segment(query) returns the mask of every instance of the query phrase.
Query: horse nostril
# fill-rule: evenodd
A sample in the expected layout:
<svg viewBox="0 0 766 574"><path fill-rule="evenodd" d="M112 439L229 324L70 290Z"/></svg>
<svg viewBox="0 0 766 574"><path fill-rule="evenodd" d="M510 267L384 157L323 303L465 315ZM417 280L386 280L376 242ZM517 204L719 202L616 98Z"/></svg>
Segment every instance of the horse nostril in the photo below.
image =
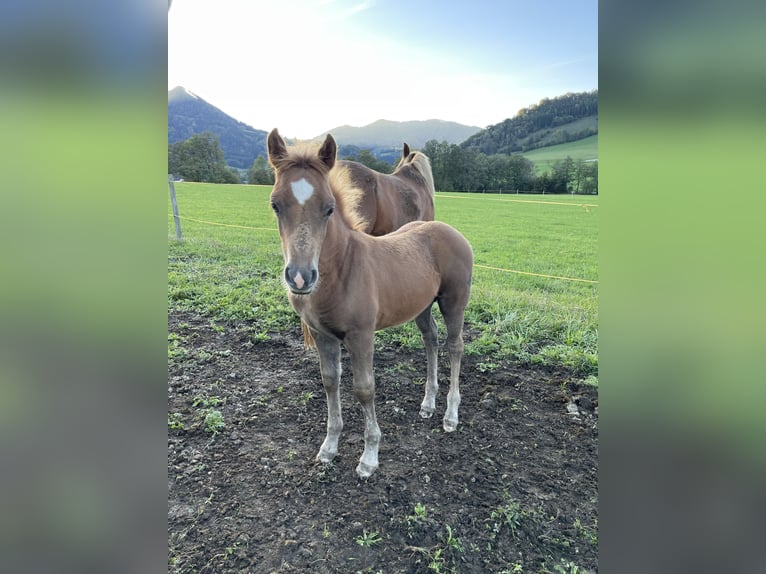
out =
<svg viewBox="0 0 766 574"><path fill-rule="evenodd" d="M318 271L315 269L303 269L294 267L287 265L284 271L284 277L287 284L294 292L306 292L311 290L314 286L318 278Z"/></svg>

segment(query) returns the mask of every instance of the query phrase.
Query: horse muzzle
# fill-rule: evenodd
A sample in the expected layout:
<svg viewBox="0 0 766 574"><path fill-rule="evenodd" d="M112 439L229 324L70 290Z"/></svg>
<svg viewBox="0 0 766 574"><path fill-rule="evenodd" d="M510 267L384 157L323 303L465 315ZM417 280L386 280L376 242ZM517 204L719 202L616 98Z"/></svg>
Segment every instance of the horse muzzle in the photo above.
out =
<svg viewBox="0 0 766 574"><path fill-rule="evenodd" d="M318 278L318 272L316 268L305 268L294 266L289 264L285 267L284 276L287 286L293 294L304 295L311 293L317 284Z"/></svg>

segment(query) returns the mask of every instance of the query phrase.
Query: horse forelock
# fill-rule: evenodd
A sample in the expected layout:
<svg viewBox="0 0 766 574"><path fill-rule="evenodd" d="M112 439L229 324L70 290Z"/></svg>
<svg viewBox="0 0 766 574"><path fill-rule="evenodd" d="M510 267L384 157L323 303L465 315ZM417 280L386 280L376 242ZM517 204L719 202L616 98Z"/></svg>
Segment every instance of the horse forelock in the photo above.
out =
<svg viewBox="0 0 766 574"><path fill-rule="evenodd" d="M293 168L316 169L321 175L325 175L330 171L325 163L321 161L318 155L319 145L311 142L300 142L287 148L287 154L276 162L274 166L277 171L282 171Z"/></svg>
<svg viewBox="0 0 766 574"><path fill-rule="evenodd" d="M348 225L355 230L364 231L370 223L363 215L361 211L361 207L365 194L364 190L354 185L350 170L345 166L337 164L329 173L329 184L335 198L337 207Z"/></svg>

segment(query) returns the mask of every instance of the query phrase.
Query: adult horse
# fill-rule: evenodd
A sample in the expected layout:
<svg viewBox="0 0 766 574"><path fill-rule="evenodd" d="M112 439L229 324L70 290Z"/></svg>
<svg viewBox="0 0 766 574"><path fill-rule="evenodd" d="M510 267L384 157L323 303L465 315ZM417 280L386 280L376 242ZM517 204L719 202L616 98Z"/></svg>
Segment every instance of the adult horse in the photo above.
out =
<svg viewBox="0 0 766 574"><path fill-rule="evenodd" d="M355 161L337 160L329 175L331 186L346 197L345 202L351 204L357 215L358 229L366 233L377 236L390 233L411 221L430 221L434 219L434 187L432 171L428 157L421 152L411 150L407 143L404 143L401 157L392 174L384 174Z"/></svg>
<svg viewBox="0 0 766 574"><path fill-rule="evenodd" d="M365 422L364 451L355 470L360 477L367 478L377 469L380 432L375 413L373 363L374 332L414 319L422 334L427 355L427 377L420 415L425 418L433 416L437 391L437 328L431 312L432 304L437 301L447 327L447 346L450 363L450 384L443 424L445 431L454 431L458 423L459 394L459 376L463 350L462 332L465 308L470 296L473 256L470 244L458 231L443 222L413 222L388 235L374 237L359 231L361 218L353 203L333 186L329 175L336 162L337 145L329 133L320 148L288 148L275 128L267 138L268 155L276 177L270 201L277 218L285 264L283 275L290 303L308 327L317 345L321 374L328 405L327 434L316 458L323 463L330 462L337 454L342 422L339 388L341 371L341 342L351 356L354 395L361 405Z"/></svg>

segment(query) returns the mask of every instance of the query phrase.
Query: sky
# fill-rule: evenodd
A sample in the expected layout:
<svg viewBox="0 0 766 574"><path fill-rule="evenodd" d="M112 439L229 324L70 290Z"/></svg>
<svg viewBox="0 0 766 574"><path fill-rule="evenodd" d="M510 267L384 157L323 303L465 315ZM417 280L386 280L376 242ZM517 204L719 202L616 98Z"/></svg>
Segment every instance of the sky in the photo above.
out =
<svg viewBox="0 0 766 574"><path fill-rule="evenodd" d="M310 139L341 125L362 126L380 119L399 121L439 119L483 128L514 116L521 108L570 92L590 91L598 87L598 0L479 0L459 1L407 0L174 0L168 14L168 90L180 85L236 119L264 131L277 127L284 137Z"/></svg>

